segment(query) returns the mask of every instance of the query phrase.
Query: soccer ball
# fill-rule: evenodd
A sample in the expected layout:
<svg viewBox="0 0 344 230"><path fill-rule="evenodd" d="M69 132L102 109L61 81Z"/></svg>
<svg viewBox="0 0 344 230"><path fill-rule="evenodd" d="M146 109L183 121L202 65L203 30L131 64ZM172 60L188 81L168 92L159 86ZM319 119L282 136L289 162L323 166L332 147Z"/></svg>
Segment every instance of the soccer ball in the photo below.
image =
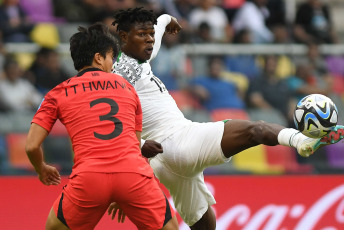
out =
<svg viewBox="0 0 344 230"><path fill-rule="evenodd" d="M338 119L338 111L335 105L331 99L323 95L319 94L312 94L305 97L299 101L294 112L294 120L296 128L300 131L305 135L312 138L320 138L324 136L331 131L331 127L336 126Z"/></svg>

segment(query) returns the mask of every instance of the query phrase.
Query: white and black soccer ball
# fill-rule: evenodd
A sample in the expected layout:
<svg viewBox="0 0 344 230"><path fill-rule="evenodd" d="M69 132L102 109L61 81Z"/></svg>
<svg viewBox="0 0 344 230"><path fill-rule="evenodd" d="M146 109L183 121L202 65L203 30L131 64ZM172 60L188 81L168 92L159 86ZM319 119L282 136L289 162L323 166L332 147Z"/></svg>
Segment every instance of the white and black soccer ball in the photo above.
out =
<svg viewBox="0 0 344 230"><path fill-rule="evenodd" d="M305 135L312 138L320 138L324 136L331 131L331 127L336 126L338 119L338 111L335 105L331 99L323 95L319 94L312 94L305 97L299 101L294 112L294 120L296 128L300 131Z"/></svg>

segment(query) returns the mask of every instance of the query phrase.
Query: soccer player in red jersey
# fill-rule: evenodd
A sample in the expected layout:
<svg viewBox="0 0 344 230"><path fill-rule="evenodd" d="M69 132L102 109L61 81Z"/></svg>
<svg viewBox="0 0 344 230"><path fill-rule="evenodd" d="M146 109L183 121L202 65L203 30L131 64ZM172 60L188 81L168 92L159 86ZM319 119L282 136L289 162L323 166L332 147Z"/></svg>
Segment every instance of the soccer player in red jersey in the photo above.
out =
<svg viewBox="0 0 344 230"><path fill-rule="evenodd" d="M34 117L27 137L26 152L39 177L40 181L45 185L56 185L60 183L60 174L56 168L45 163L41 146L58 118L65 125L72 142L74 153L74 165L68 183L54 203L46 223L46 229L93 229L102 217L111 202L117 202L131 221L140 229L148 230L165 229L178 229L178 225L175 215L163 193L154 178L152 169L142 156L140 150L140 145L142 126L142 112L141 105L134 87L123 78L111 73L113 59L118 53L118 44L115 38L110 35L107 27L101 24L95 24L87 28L79 27L79 32L73 35L70 40L70 49L77 75L60 84L46 94Z"/></svg>

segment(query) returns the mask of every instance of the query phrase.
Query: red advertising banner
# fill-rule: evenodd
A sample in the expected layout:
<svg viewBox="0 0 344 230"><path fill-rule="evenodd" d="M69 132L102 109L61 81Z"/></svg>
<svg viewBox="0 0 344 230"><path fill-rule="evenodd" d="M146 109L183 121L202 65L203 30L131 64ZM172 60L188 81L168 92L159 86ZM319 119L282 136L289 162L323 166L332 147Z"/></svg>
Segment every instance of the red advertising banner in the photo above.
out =
<svg viewBox="0 0 344 230"><path fill-rule="evenodd" d="M205 181L216 198L217 204L213 206L216 212L218 230L303 230L344 230L344 176L323 176L315 175L313 176L206 176ZM23 229L31 230L44 229L46 218L53 202L68 179L63 178L63 183L58 186L43 186L36 177L0 177L0 229L12 230ZM123 225L111 220L109 216L105 215L95 229L114 229L129 230L137 228L127 219ZM178 216L181 230L189 229Z"/></svg>

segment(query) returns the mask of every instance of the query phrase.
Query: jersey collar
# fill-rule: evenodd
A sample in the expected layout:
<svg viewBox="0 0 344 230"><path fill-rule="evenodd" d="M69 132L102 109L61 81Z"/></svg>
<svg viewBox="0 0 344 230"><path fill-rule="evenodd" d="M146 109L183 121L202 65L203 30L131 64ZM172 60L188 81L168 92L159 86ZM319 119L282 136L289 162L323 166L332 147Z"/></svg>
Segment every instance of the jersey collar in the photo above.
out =
<svg viewBox="0 0 344 230"><path fill-rule="evenodd" d="M119 62L119 60L122 55L134 60L135 60L139 63L137 64L142 64L147 62L147 60L142 62L134 58L129 56L123 52L121 51L120 51L117 57L117 60L115 61Z"/></svg>
<svg viewBox="0 0 344 230"><path fill-rule="evenodd" d="M104 73L104 71L98 68L91 67L93 68L88 68L84 70L79 72L77 75L77 77L79 77L86 73L87 72L99 71L103 71Z"/></svg>

